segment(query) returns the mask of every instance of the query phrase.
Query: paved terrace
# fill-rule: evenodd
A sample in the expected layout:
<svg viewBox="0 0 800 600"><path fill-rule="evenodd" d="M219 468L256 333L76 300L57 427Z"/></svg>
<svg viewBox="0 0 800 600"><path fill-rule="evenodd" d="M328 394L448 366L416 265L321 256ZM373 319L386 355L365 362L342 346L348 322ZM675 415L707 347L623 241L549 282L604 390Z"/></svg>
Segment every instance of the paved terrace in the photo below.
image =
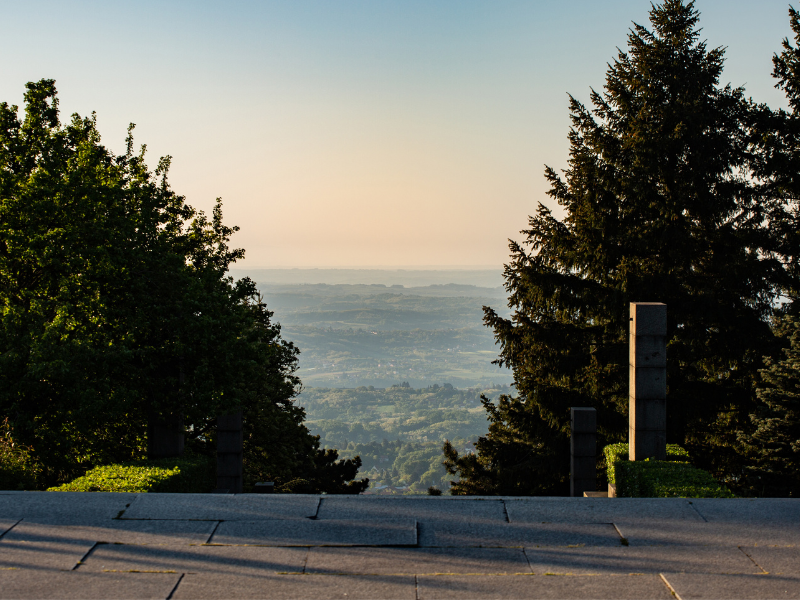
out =
<svg viewBox="0 0 800 600"><path fill-rule="evenodd" d="M217 495L0 492L0 598L396 598L400 599L477 598L800 598L800 500L525 498L404 497L284 495Z"/></svg>

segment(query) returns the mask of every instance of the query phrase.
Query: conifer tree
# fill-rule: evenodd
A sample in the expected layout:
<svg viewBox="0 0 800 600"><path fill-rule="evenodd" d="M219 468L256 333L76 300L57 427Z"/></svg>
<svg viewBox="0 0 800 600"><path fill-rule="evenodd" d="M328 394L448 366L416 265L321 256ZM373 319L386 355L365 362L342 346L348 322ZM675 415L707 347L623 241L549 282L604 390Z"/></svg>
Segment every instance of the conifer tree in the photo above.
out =
<svg viewBox="0 0 800 600"><path fill-rule="evenodd" d="M748 491L760 496L800 498L800 319L786 316L777 328L789 344L782 360L773 360L768 357L765 361L766 368L761 371L762 383L757 390L759 402L756 412L750 415L756 430L743 436L743 441L752 459L752 463L747 470Z"/></svg>
<svg viewBox="0 0 800 600"><path fill-rule="evenodd" d="M501 349L498 363L513 368L517 396L503 396L496 405L484 400L490 419L489 434L477 442L477 455L461 456L447 443L444 462L450 473L460 475L452 493L568 494L569 407L588 406L598 409L598 445L628 439L628 354L629 302L658 301L668 305L668 442L685 444L700 463L721 478L736 478L743 467L735 448L737 431L747 427L754 400L754 382L774 339L767 321L786 274L765 216L781 199L761 194L752 177L756 151L749 135L754 109L739 89L720 86L724 49L708 49L699 37L698 14L693 2L668 0L650 10L651 29L634 23L627 46L609 66L603 93L591 91L591 110L570 95L570 161L562 177L548 166L549 194L566 212L562 220L542 204L530 219L524 243L510 242L511 260L504 270L512 316L508 320L485 307L485 323L493 328Z"/></svg>

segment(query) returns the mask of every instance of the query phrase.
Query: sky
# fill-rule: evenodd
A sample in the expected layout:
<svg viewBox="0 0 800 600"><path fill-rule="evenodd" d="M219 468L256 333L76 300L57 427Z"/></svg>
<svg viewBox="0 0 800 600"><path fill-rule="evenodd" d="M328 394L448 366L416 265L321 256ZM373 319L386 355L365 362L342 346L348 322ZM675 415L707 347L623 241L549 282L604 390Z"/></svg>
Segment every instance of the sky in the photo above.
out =
<svg viewBox="0 0 800 600"><path fill-rule="evenodd" d="M142 1L137 2L0 0L3 24L0 47L0 101L21 105L26 81L55 78L63 117L96 111L104 145L122 154L128 123L136 123L135 143L147 145L148 162L153 168L161 155L173 156L170 183L194 207L208 211L221 196L226 224L241 226L232 243L247 250L243 268L314 267L500 267L508 258L508 238L517 239L540 201L551 206L543 173L545 164L561 171L568 164L568 93L587 103L591 87L602 89L608 64L625 45L632 20L647 26L650 2L639 0L575 0L567 2L528 0L378 0ZM786 106L783 94L773 88L771 57L791 32L784 0L698 0L703 37L710 47L727 47L723 82L744 87L748 96L774 107Z"/></svg>

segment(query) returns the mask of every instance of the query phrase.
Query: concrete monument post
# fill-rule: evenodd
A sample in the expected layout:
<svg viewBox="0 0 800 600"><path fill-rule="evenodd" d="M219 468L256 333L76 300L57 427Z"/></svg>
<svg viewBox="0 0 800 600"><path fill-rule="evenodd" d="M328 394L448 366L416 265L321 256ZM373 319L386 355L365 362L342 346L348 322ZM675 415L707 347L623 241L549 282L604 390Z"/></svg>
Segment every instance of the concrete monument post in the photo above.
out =
<svg viewBox="0 0 800 600"><path fill-rule="evenodd" d="M666 460L666 359L667 307L662 303L638 303L630 303L630 313L629 420L629 460L633 461L654 458L658 460Z"/></svg>
<svg viewBox="0 0 800 600"><path fill-rule="evenodd" d="M242 411L220 416L217 419L217 490L227 490L231 493L241 493L243 484L243 426Z"/></svg>
<svg viewBox="0 0 800 600"><path fill-rule="evenodd" d="M596 412L595 408L573 407L571 413L570 457L571 461L570 484L570 495L581 497L587 492L594 492L596 488Z"/></svg>

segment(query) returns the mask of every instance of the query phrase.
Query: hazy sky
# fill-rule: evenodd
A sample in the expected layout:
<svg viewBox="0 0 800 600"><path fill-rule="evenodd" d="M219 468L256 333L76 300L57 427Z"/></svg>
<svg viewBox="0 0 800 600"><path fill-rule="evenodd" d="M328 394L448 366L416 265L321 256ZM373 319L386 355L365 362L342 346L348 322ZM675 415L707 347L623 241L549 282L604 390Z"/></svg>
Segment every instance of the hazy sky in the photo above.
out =
<svg viewBox="0 0 800 600"><path fill-rule="evenodd" d="M96 111L104 143L121 153L128 122L136 123L136 143L147 143L151 167L164 153L174 156L170 182L193 206L208 210L217 196L223 197L226 222L242 227L233 242L247 250L244 267L501 265L508 255L507 238L516 238L539 201L546 201L543 164L564 169L567 160L568 92L587 102L590 86L602 89L607 64L626 43L631 20L647 25L648 1L638 0L556 2L495 0L316 1L188 2L2 1L0 100L20 105L26 81L56 78L63 117ZM785 0L698 0L704 36L710 47L727 46L725 80L773 106L786 105L770 76L772 56L790 31Z"/></svg>

